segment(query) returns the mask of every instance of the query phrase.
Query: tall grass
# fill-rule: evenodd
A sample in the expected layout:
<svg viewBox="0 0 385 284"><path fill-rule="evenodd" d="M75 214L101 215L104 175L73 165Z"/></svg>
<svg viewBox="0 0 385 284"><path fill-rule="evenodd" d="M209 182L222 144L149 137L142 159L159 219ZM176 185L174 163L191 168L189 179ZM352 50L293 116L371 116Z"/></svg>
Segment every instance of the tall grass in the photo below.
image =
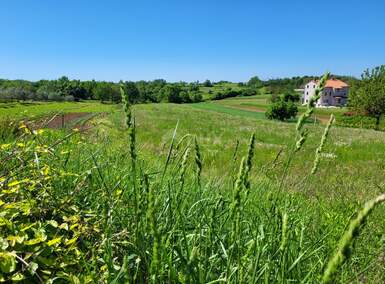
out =
<svg viewBox="0 0 385 284"><path fill-rule="evenodd" d="M188 135L177 141L178 124L174 131L163 166L155 167L152 160L145 160L141 155L141 146L135 139L136 127L129 105L125 105L124 129L119 134L127 138L126 143L115 148L110 134L96 131L88 136L77 133L47 131L42 134L26 133L13 142L1 147L0 163L1 249L1 277L6 281L19 278L31 282L38 282L107 283L309 283L340 281L352 278L368 264L363 260L349 263L347 257L341 258L357 236L357 230L381 198L367 204L350 226L337 249L336 256L332 256L343 227L348 221L346 214L334 214L322 210L326 204L313 203L301 194L288 192L276 180L267 178L261 168L255 166L256 136L251 134L246 153L239 163L234 156L233 163L237 170L229 183L218 182L215 178L202 175L207 168L198 137ZM358 245L372 248L373 253L381 246L381 242L368 244L363 230ZM384 280L383 274L373 274L372 281ZM302 126L298 129L299 139L303 138ZM233 175L232 171L221 174ZM371 262L379 261L373 256Z"/></svg>

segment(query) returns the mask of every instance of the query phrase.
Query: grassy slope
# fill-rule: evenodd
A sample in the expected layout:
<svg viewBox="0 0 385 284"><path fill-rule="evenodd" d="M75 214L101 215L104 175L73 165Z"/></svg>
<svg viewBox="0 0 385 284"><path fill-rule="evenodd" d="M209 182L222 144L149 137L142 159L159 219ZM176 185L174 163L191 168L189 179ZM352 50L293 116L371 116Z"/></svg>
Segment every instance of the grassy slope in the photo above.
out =
<svg viewBox="0 0 385 284"><path fill-rule="evenodd" d="M179 138L187 134L197 135L202 146L209 173L217 174L233 167L231 159L238 139L240 145L239 152L244 151L249 137L252 132L256 133L258 146L256 152L255 164L260 167L273 160L279 150L288 147L293 140L295 127L295 123L283 123L265 120L251 112L241 111L222 111L215 108L212 112L211 103L206 104L186 105L160 104L140 105L135 107L136 120L138 125L138 140L142 145L143 152L149 154L159 154L162 148L162 154L166 154L166 145L170 140L177 121L179 121L179 129L177 134ZM331 131L329 141L325 147L324 151L330 154L321 161L320 175L310 178L308 193L319 195L324 198L331 199L344 196L352 200L364 200L378 192L377 184L381 184L385 172L377 170L385 168L385 162L382 158L384 145L385 133L371 130L365 130L334 127ZM319 143L323 130L323 126L309 124L310 134L304 150L295 160L291 179L297 182L309 173L313 160L315 150ZM118 121L119 114L115 113L115 120Z"/></svg>
<svg viewBox="0 0 385 284"><path fill-rule="evenodd" d="M179 121L178 137L188 134L198 135L205 153L209 171L216 173L224 168L231 169L231 159L238 139L241 151L244 147L251 132L256 132L259 150L255 160L258 166L262 166L272 160L280 149L286 148L293 141L295 124L291 123L283 123L264 120L264 113L235 108L245 102L266 100L267 97L255 96L257 97L242 97L218 101L187 105L161 104L147 104L135 106L135 111L137 115L138 135L145 154L159 154L160 148L165 155L165 146L169 141L175 125ZM316 179L322 181L323 191L317 190L319 183L312 183L309 187L320 193L329 192L331 196L338 194L342 195L348 192L350 197L362 199L366 199L366 192L377 192L375 184L380 184L384 175L380 169L385 167L382 157L384 133L370 130L339 128L332 128L330 142L326 147L325 152L332 153L321 162L322 168L322 175ZM97 102L85 103L42 103L20 104L0 104L0 117L21 118L41 117L56 112L111 112L110 116L105 118L107 125L114 121L114 126L108 130L113 133L120 122L121 112L115 112L117 105L101 104ZM299 179L309 172L315 149L318 145L324 126L318 126L308 125L311 129L306 149L298 158L292 179ZM114 143L122 143L120 134L116 134ZM334 167L330 171L329 166ZM337 180L339 185L335 187Z"/></svg>
<svg viewBox="0 0 385 284"><path fill-rule="evenodd" d="M244 109L248 107L255 108L255 110L264 111L266 110L270 103L269 101L270 95L256 95L258 96L245 97L231 98L218 101L216 103L235 108ZM317 108L315 110L315 114L318 115L340 114L348 110L345 108ZM304 106L299 106L298 108L300 113L304 112L307 108Z"/></svg>
<svg viewBox="0 0 385 284"><path fill-rule="evenodd" d="M255 132L257 141L251 174L252 190L245 204L241 237L244 247L252 239L259 240L256 252L246 258L247 263L253 263L260 252L261 264L257 268L267 282L280 278L303 280L306 274L310 275L310 282L316 282L327 255L331 253L348 220L360 203L378 194L385 178L384 140L385 132L332 127L324 152L329 154L322 158L319 174L309 177L315 150L319 143L324 128L318 125L307 125L310 134L303 149L296 155L281 193L277 197L271 192L281 172L288 148L294 139L295 124L263 120L244 111L223 111L208 104L196 105L150 104L134 106L137 129L137 149L139 153L140 167L150 174L150 180L157 197L157 214L167 209L173 200L175 217L161 216L156 224L164 237L169 237L174 243L172 248L166 241L161 244L161 267L166 270L168 257L177 252L173 265L183 275L202 275L203 282L220 278L227 265L232 268L236 266L236 259L230 255L230 263L222 255L224 250L230 251L229 231L231 227L226 220L232 193L229 181L236 174L240 158L245 155L250 134ZM136 238L133 234L135 221L130 181L128 136L123 127L124 115L119 111L95 121L94 131L85 134L79 143L67 141L61 150L73 150L68 163L65 157L54 158L51 167L77 173L90 173L79 191L73 196L81 208L96 210L98 218L103 218L103 202L114 204L109 228L117 239L116 262L122 264L122 256L134 253L141 257L144 271L151 251L151 240L146 233ZM175 126L179 120L176 143L187 134L196 135L201 149L203 160L203 190L199 191L190 183L183 190L179 188L178 176L180 167L180 154L172 157L172 163L166 177L169 188L159 186L160 174L164 164ZM364 235L358 239L354 257L348 266L343 267L345 282L368 265L367 261L378 260L365 273L365 277L373 281L381 279L382 263L377 255L384 223L380 210L373 215ZM280 224L283 210L289 214L288 253L277 259L275 251L280 244L281 229ZM55 179L57 196L72 196L76 179L60 180ZM195 260L187 263L181 261L180 254L191 260L188 252L195 249L199 252ZM305 256L298 267L289 271L290 266L303 251ZM271 163L281 148L284 152L273 169ZM125 189L122 200L110 198L111 194L116 197L120 188ZM225 202L220 209L214 206L222 193ZM209 216L216 209L220 214L211 225ZM301 225L305 227L303 249L300 240ZM188 179L193 177L193 165L189 164ZM185 140L179 152L184 148L189 140ZM271 203L271 198L277 198L276 204ZM235 156L234 154L238 140L239 147ZM177 212L180 201L182 213ZM92 110L96 110L101 106L95 105ZM188 234L185 239L181 232Z"/></svg>

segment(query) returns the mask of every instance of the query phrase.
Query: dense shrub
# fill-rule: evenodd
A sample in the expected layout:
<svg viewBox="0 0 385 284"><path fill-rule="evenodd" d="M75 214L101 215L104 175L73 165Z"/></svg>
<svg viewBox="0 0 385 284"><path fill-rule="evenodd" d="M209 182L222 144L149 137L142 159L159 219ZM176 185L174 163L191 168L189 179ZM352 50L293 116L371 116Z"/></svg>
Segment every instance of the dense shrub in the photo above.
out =
<svg viewBox="0 0 385 284"><path fill-rule="evenodd" d="M240 92L235 90L230 89L223 91L219 92L214 95L213 100L219 100L227 98L236 97L240 95Z"/></svg>
<svg viewBox="0 0 385 284"><path fill-rule="evenodd" d="M70 95L65 96L63 99L65 100L63 101L70 102L71 102L75 100L74 96Z"/></svg>
<svg viewBox="0 0 385 284"><path fill-rule="evenodd" d="M269 101L272 103L275 103L280 101L281 99L280 95L274 93L269 97Z"/></svg>
<svg viewBox="0 0 385 284"><path fill-rule="evenodd" d="M376 119L377 118L373 117L352 113L344 113L346 114L336 116L336 125L347 127L358 128L376 129L377 125L376 124ZM383 115L382 117L379 126L379 130L385 131L385 119Z"/></svg>
<svg viewBox="0 0 385 284"><path fill-rule="evenodd" d="M203 100L203 97L201 92L194 92L190 94L191 101L195 103L200 102L204 101Z"/></svg>
<svg viewBox="0 0 385 284"><path fill-rule="evenodd" d="M243 88L245 89L240 90L240 96L253 96L258 94L258 89L247 88Z"/></svg>
<svg viewBox="0 0 385 284"><path fill-rule="evenodd" d="M210 80L205 80L203 84L204 87L212 87L213 85Z"/></svg>
<svg viewBox="0 0 385 284"><path fill-rule="evenodd" d="M2 118L4 119L0 119L0 141L7 141L7 140L15 138L19 133L20 131L18 127L17 121L9 119L10 118Z"/></svg>
<svg viewBox="0 0 385 284"><path fill-rule="evenodd" d="M189 92L183 91L180 94L180 96L181 102L186 103L191 103L192 101L188 93Z"/></svg>
<svg viewBox="0 0 385 284"><path fill-rule="evenodd" d="M286 102L292 101L293 102L298 102L300 99L300 94L296 92L285 92L282 97L282 99Z"/></svg>
<svg viewBox="0 0 385 284"><path fill-rule="evenodd" d="M265 114L268 119L272 119L279 120L283 121L295 117L298 111L298 109L296 105L292 102L286 102L282 100L279 100L279 101L272 103L268 108Z"/></svg>
<svg viewBox="0 0 385 284"><path fill-rule="evenodd" d="M48 96L48 100L53 101L62 101L65 99L58 93L52 92L54 93L49 93Z"/></svg>

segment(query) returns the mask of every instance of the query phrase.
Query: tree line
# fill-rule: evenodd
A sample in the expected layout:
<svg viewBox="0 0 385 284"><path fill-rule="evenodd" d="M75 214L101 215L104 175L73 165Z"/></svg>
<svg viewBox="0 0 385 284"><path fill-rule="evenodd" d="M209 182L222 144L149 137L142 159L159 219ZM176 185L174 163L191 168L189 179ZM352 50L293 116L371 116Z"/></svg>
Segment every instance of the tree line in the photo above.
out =
<svg viewBox="0 0 385 284"><path fill-rule="evenodd" d="M76 101L92 99L104 102L108 101L117 103L121 102L120 87L123 87L129 96L131 103L150 102L161 102L184 103L198 102L202 101L202 93L199 89L199 83L187 83L183 82L177 83L169 83L162 79L150 81L125 82L121 81L117 83L113 82L99 81L93 80L89 81L71 80L64 76L56 80L42 80L34 82L23 80L0 80L0 99L7 100L25 100L48 101Z"/></svg>
<svg viewBox="0 0 385 284"><path fill-rule="evenodd" d="M209 80L202 82L186 82L170 83L163 79L159 79L150 81L138 81L134 82L128 81L112 82L89 80L90 81L72 80L65 76L63 76L55 80L41 80L34 82L23 80L5 80L0 79L0 100L25 100L48 101L76 101L92 99L104 102L108 101L118 103L121 101L120 90L121 85L125 89L132 103L156 102L188 103L199 102L203 100L204 90L205 86L210 99L217 100L231 97L244 96L250 96L258 94L276 94L293 93L295 89L300 88L315 77L313 76L308 76L262 80L256 75L246 82L233 83L226 81L212 82ZM356 81L356 78L344 76L333 76L349 82ZM225 86L224 88L215 88L216 85Z"/></svg>

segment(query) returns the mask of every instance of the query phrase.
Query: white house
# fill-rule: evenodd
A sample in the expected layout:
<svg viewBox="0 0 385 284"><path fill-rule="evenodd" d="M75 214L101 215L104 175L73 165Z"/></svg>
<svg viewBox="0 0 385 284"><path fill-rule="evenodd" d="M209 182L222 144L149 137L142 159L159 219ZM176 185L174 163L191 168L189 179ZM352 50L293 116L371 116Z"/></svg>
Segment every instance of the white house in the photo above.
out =
<svg viewBox="0 0 385 284"><path fill-rule="evenodd" d="M348 97L349 90L349 86L344 82L340 80L336 79L329 79L326 83L323 91L320 98L316 103L316 107L340 106L346 105ZM315 95L315 90L319 81L312 80L307 84L305 85L303 94L302 103L307 104L310 98Z"/></svg>

